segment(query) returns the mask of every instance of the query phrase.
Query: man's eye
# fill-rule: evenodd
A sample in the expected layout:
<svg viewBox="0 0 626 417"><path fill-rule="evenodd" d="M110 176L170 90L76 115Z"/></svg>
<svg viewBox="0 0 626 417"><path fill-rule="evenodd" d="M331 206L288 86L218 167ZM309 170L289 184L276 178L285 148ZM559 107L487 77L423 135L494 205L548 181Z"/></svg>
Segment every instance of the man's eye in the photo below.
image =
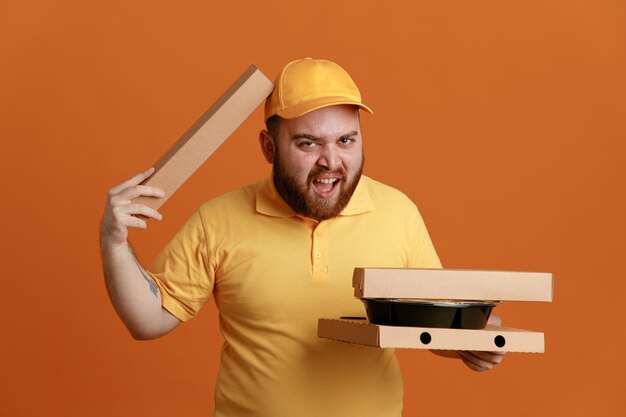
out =
<svg viewBox="0 0 626 417"><path fill-rule="evenodd" d="M353 142L353 139L349 138L343 138L339 140L339 143L345 145L350 143Z"/></svg>
<svg viewBox="0 0 626 417"><path fill-rule="evenodd" d="M315 142L309 141L305 141L307 142L302 142L300 143L300 147L307 148L311 148L315 146L316 145Z"/></svg>

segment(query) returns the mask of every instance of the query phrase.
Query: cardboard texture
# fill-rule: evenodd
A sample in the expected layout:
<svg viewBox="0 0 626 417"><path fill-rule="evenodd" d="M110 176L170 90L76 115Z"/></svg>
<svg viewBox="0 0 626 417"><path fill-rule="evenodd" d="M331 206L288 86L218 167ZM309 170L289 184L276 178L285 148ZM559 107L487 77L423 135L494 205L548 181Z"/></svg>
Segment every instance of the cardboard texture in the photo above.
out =
<svg viewBox="0 0 626 417"><path fill-rule="evenodd" d="M382 348L402 348L444 350L463 350L538 353L544 353L544 334L539 332L488 325L485 329L479 330L388 326L371 324L364 320L328 319L318 319L318 337Z"/></svg>
<svg viewBox="0 0 626 417"><path fill-rule="evenodd" d="M252 64L226 91L181 137L155 164L155 173L143 184L159 187L165 191L165 198L139 197L133 201L157 209L167 201L174 193L233 132L266 98L273 90L273 83Z"/></svg>
<svg viewBox="0 0 626 417"><path fill-rule="evenodd" d="M359 298L417 298L424 299L469 300L526 301L552 301L553 291L552 273L470 270L436 269L367 268L355 268L353 278L353 286L355 290L355 296Z"/></svg>
<svg viewBox="0 0 626 417"><path fill-rule="evenodd" d="M553 292L552 273L515 272L470 270L379 268L354 268L353 283L356 298L373 298L461 300L551 301ZM366 320L342 319L322 319L318 320L318 337L382 348L400 348L543 353L544 349L544 333L489 325L482 329L460 329L393 326L372 324Z"/></svg>

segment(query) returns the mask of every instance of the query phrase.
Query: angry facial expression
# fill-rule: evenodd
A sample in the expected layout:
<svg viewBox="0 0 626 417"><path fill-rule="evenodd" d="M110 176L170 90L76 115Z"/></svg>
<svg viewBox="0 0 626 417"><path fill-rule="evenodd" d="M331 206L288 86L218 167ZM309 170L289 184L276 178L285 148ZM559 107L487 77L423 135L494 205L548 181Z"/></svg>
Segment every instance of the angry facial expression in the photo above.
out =
<svg viewBox="0 0 626 417"><path fill-rule="evenodd" d="M296 119L281 120L278 129L278 137L273 140L273 154L267 143L263 153L273 165L275 186L285 201L299 214L320 221L338 216L348 203L359 181L363 167L363 150L358 111L354 106L341 105L326 107L306 114ZM266 140L272 139L268 134Z"/></svg>

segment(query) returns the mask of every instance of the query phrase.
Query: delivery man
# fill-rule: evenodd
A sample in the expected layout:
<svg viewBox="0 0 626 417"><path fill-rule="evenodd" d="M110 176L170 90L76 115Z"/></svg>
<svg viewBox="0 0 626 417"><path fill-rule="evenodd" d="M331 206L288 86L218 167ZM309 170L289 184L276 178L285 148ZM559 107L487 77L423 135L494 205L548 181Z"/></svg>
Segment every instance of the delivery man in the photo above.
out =
<svg viewBox="0 0 626 417"><path fill-rule="evenodd" d="M224 343L215 392L215 416L401 416L404 391L400 371L393 349L381 349L318 338L316 330L318 317L363 316L363 306L353 295L351 280L354 267L442 268L417 207L402 193L363 175L363 139L358 112L373 112L362 102L360 92L346 71L333 62L308 58L288 63L276 78L275 89L265 104L266 130L260 131L259 142L263 157L274 167L270 177L208 201L199 208L146 270L138 263L127 240L129 227L146 229L147 225L138 215L160 221L162 216L155 210L131 201L138 196L163 197L163 190L140 184L155 171L151 168L109 190L101 231L101 246L107 289L119 315L135 339L153 339L168 333L182 321L190 320L212 296L216 301ZM473 370L488 370L501 361L503 354L484 352L450 352Z"/></svg>

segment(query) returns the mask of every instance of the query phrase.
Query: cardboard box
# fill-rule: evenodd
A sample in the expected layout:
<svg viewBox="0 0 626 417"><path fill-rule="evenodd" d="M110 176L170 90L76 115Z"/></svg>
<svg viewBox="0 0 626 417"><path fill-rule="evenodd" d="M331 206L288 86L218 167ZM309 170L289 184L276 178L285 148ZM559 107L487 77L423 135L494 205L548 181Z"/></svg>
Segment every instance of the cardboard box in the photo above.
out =
<svg viewBox="0 0 626 417"><path fill-rule="evenodd" d="M369 268L355 268L353 278L353 286L355 290L355 296L359 298L409 298L451 300L484 300L507 301L552 301L553 291L552 273L495 271L475 270L433 269Z"/></svg>
<svg viewBox="0 0 626 417"><path fill-rule="evenodd" d="M544 334L539 332L487 325L484 329L478 330L434 328L387 326L371 324L365 320L323 319L318 320L318 337L382 348L405 348L420 349L490 351L511 352L544 353Z"/></svg>
<svg viewBox="0 0 626 417"><path fill-rule="evenodd" d="M456 300L551 301L553 292L552 273L437 269L363 268L356 268L353 277L355 296L359 298L371 298ZM540 332L488 325L483 329L459 329L394 326L371 324L365 319L331 319L321 318L318 322L318 337L382 348L398 348L515 352L544 353L544 334Z"/></svg>
<svg viewBox="0 0 626 417"><path fill-rule="evenodd" d="M133 201L157 209L171 197L174 193L233 132L266 98L272 91L274 87L271 81L260 72L255 66L251 65L226 91L181 137L155 164L155 173L143 184L159 187L165 191L165 198L139 197Z"/></svg>

